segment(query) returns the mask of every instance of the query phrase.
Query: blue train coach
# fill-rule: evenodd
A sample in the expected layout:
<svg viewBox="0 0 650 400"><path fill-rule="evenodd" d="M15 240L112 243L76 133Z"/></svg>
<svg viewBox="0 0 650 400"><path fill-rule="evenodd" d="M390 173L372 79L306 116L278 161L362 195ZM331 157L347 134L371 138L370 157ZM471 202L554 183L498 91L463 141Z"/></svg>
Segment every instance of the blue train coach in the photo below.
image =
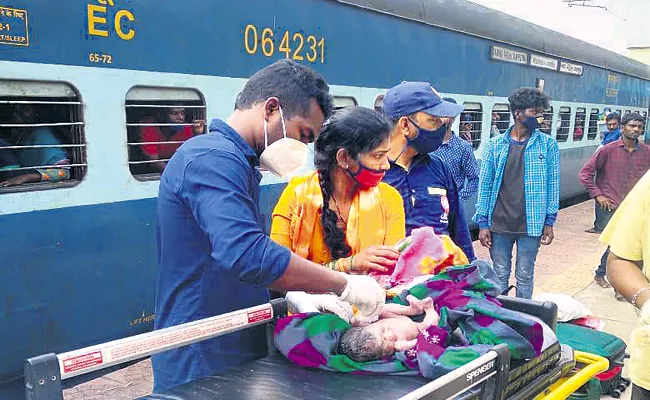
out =
<svg viewBox="0 0 650 400"><path fill-rule="evenodd" d="M455 128L468 130L478 158L495 125L501 132L512 122L506 96L516 87L537 85L554 98L543 129L560 141L563 199L582 193L576 172L599 144L597 117L606 108L623 113L638 111L647 116L650 97L650 68L602 49L463 0L247 0L186 0L182 2L147 0L0 0L0 160L20 152L49 154L58 148L63 164L37 166L63 174L0 189L0 385L20 385L22 359L47 352L59 352L150 330L154 317L154 295L157 263L156 258L155 208L160 167L184 137L161 143L155 139L155 130L170 123L158 117L172 107L189 127L196 120L227 116L248 75L282 57L310 65L327 78L339 107L359 105L380 108L385 90L403 80L424 80L466 107ZM284 182L264 176L262 213L268 217ZM38 130L52 141L24 143L24 134ZM33 173L35 165L10 164L13 173ZM151 147L167 148L152 157Z"/></svg>

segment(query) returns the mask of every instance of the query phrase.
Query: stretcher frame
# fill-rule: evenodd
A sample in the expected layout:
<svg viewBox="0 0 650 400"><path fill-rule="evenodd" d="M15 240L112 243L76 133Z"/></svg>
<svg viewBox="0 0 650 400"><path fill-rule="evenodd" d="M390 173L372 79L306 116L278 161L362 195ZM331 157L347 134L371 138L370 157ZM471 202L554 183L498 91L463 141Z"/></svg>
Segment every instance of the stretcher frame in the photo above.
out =
<svg viewBox="0 0 650 400"><path fill-rule="evenodd" d="M269 333L268 337L269 355L275 352L272 340L272 322L287 315L287 304L285 299L274 299L269 303L171 327L58 354L51 353L29 358L24 363L25 394L27 400L63 400L63 381L82 378L87 381L139 361L154 354L256 326L266 324ZM428 399L433 400L453 398L481 384L490 384L490 390L481 391L480 399L501 400L505 398L510 369L510 352L507 345L501 344L477 359L402 396L400 400ZM607 359L603 361L596 356L582 354L583 361L594 361L589 366L564 382L555 385L552 392L545 395L544 400L552 400L565 398L596 374L607 368ZM557 308L554 303L542 303L500 296L499 300L507 307L540 317L555 331Z"/></svg>

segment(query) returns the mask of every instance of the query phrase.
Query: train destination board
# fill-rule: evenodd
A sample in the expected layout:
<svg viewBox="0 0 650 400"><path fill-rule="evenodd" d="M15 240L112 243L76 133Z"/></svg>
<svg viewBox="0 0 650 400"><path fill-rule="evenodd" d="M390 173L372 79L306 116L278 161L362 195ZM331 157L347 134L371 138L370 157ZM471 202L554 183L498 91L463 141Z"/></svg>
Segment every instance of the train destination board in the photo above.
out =
<svg viewBox="0 0 650 400"><path fill-rule="evenodd" d="M26 10L0 6L0 44L20 46L29 46L28 23L27 11Z"/></svg>

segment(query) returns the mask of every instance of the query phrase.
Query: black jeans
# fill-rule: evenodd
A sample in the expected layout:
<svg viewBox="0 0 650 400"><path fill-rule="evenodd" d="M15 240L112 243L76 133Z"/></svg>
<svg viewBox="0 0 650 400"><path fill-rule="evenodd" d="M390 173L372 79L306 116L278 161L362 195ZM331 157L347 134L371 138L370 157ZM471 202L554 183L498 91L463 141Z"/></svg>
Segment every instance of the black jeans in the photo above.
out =
<svg viewBox="0 0 650 400"><path fill-rule="evenodd" d="M636 385L632 384L632 387L631 400L650 400L650 391Z"/></svg>
<svg viewBox="0 0 650 400"><path fill-rule="evenodd" d="M595 201L595 212L596 218L594 223L594 227L601 232L605 228L612 216L614 212L613 211L609 211L603 208ZM601 261L599 265L596 270L595 275L603 277L606 275L606 270L607 260L609 253L609 246L605 251L601 258Z"/></svg>

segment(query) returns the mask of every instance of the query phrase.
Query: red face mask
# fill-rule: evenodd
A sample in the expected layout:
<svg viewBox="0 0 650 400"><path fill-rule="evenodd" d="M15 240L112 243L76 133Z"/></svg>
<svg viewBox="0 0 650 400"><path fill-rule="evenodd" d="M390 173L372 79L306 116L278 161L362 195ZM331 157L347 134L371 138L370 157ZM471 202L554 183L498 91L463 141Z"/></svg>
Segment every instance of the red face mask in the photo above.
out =
<svg viewBox="0 0 650 400"><path fill-rule="evenodd" d="M369 168L365 166L359 162L359 169L357 173L352 173L351 171L347 170L354 180L361 186L365 188L369 188L376 187L380 183L384 176L386 172L380 170L376 170Z"/></svg>

